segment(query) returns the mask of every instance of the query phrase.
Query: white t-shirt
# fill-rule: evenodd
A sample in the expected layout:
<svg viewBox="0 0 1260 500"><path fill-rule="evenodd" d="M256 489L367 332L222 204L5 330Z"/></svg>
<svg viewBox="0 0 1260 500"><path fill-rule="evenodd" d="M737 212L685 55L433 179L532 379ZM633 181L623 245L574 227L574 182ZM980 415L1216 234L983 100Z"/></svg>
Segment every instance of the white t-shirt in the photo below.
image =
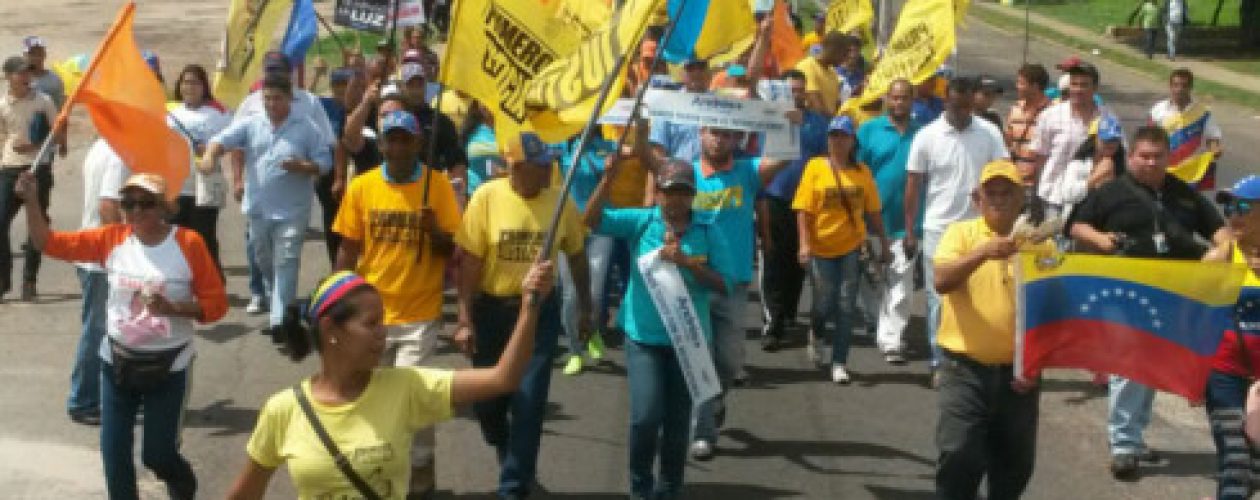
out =
<svg viewBox="0 0 1260 500"><path fill-rule="evenodd" d="M120 158L103 138L97 138L89 149L84 159L84 202L80 229L91 229L101 226L99 207L101 199L120 199L120 190L125 179L129 174L129 170ZM76 263L76 266L89 271L103 271L102 267L93 263Z"/></svg>
<svg viewBox="0 0 1260 500"><path fill-rule="evenodd" d="M174 130L188 137L193 143L194 157L197 147L207 145L210 139L229 125L232 120L231 116L219 106L207 104L194 109L188 107L183 103L179 103L169 108L167 120L170 127ZM180 196L195 196L195 164L190 164L190 172L181 187Z"/></svg>
<svg viewBox="0 0 1260 500"><path fill-rule="evenodd" d="M1105 108L1099 107L1093 116L1081 119L1072 114L1071 102L1063 101L1050 106L1039 116L1030 147L1039 155L1048 157L1041 171L1038 188L1038 195L1047 202L1056 205L1061 205L1065 202L1059 196L1060 191L1057 186L1062 179L1069 162L1089 137L1092 121L1111 112Z"/></svg>
<svg viewBox="0 0 1260 500"><path fill-rule="evenodd" d="M334 146L338 138L324 109L318 97L305 90L294 88L293 97L289 116L309 119L324 138L324 141L330 148ZM232 123L236 123L252 115L265 114L261 90L250 93L236 110Z"/></svg>
<svg viewBox="0 0 1260 500"><path fill-rule="evenodd" d="M926 232L943 232L950 223L976 216L971 201L971 195L977 186L983 166L994 160L1009 157L1000 131L993 125L985 120L973 117L969 126L962 130L955 129L943 115L918 132L912 143L907 164L907 172L926 174L926 192L923 227Z"/></svg>
<svg viewBox="0 0 1260 500"><path fill-rule="evenodd" d="M175 238L176 227L172 226L169 234L160 244L151 247L143 245L134 234L128 235L122 243L113 248L105 262L109 275L109 293L107 301L107 334L129 348L142 351L160 351L190 345L194 331L193 320L185 317L156 316L149 313L142 299L143 294L159 294L172 303L195 301L192 291L193 271ZM192 354L192 349L185 349L172 368L174 372L186 366ZM109 343L103 341L100 354L107 361L111 360Z"/></svg>

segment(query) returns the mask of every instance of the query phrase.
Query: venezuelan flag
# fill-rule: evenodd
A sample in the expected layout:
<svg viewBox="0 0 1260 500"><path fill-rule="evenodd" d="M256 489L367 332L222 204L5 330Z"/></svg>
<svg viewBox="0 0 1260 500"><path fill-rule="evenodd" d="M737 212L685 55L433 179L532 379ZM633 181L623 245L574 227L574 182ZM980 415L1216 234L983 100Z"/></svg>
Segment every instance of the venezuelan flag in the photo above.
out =
<svg viewBox="0 0 1260 500"><path fill-rule="evenodd" d="M679 64L692 57L707 59L728 49L755 32L756 25L749 0L668 0L667 5L668 18L676 23L674 30L663 49L663 57L666 62Z"/></svg>
<svg viewBox="0 0 1260 500"><path fill-rule="evenodd" d="M1227 328L1232 324L1234 308L1246 268L1231 264L1070 254L1055 263L1032 254L1020 254L1017 269L1019 315L1017 329L1017 370L1026 377L1034 377L1045 368L1078 368L1123 376L1194 401L1202 400L1211 361Z"/></svg>

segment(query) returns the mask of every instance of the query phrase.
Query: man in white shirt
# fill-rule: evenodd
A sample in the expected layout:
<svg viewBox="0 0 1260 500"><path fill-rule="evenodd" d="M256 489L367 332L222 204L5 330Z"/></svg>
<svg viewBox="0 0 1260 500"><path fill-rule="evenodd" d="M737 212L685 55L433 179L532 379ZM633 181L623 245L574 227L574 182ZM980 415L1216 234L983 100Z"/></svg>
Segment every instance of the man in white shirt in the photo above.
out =
<svg viewBox="0 0 1260 500"><path fill-rule="evenodd" d="M1180 68L1171 72L1169 79L1170 97L1155 104L1149 112L1149 119L1151 123L1164 129L1170 136L1170 150L1169 167L1174 167L1186 160L1201 153L1210 153L1218 158L1222 153L1222 131L1209 108L1203 103L1193 99L1194 74L1188 69ZM1214 169L1210 169L1195 186L1201 191L1211 190L1215 188Z"/></svg>
<svg viewBox="0 0 1260 500"><path fill-rule="evenodd" d="M911 146L906 168L908 173L905 191L905 228L915 228L922 198L924 205L922 250L926 256L934 255L941 237L949 223L977 216L971 197L978 184L982 167L995 159L1009 158L1000 130L986 120L977 120L973 115L973 98L979 83L974 78L956 77L949 82L944 113L917 133ZM936 330L939 324L941 303L939 295L929 285L927 326L932 352L931 367L933 388L939 384L938 368L942 354L936 343ZM907 231L903 244L907 254L915 254L919 244L913 231ZM932 284L934 275L930 257L925 262L925 281Z"/></svg>
<svg viewBox="0 0 1260 500"><path fill-rule="evenodd" d="M1048 215L1061 214L1064 204L1058 184L1062 181L1068 165L1077 151L1090 136L1090 128L1094 121L1109 111L1097 104L1094 97L1099 85L1099 73L1092 64L1081 62L1068 68L1069 92L1065 99L1052 105L1043 112L1038 119L1031 145L1039 173L1036 196L1045 202Z"/></svg>
<svg viewBox="0 0 1260 500"><path fill-rule="evenodd" d="M100 359L98 352L106 330L106 307L108 295L107 273L100 265L88 263L78 263L76 271L82 288L82 331L71 376L70 393L67 402L67 411L71 420L84 425L100 425ZM84 198L81 229L89 229L121 222L119 199L123 181L130 175L130 171L105 140L98 138L89 149L84 161Z"/></svg>

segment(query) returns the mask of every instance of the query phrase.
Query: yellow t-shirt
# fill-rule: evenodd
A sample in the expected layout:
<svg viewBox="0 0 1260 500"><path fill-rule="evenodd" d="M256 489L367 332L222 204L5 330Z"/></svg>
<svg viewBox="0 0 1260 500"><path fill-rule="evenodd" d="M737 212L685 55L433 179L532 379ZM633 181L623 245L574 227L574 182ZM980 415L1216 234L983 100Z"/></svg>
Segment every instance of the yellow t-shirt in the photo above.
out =
<svg viewBox="0 0 1260 500"><path fill-rule="evenodd" d="M621 160L620 170L609 186L609 202L612 207L619 208L639 208L644 206L646 185L648 172L641 164L638 158L631 157Z"/></svg>
<svg viewBox="0 0 1260 500"><path fill-rule="evenodd" d="M814 57L806 57L797 64L796 69L802 72L806 79L806 92L819 92L822 97L825 109L832 110L838 109L840 89L840 79L835 70L822 64Z"/></svg>
<svg viewBox="0 0 1260 500"><path fill-rule="evenodd" d="M977 268L960 288L942 296L941 321L937 336L938 344L946 350L966 356L978 362L990 364L1011 364L1014 359L1016 321L1014 259L1006 261L986 261ZM981 217L954 223L947 228L939 243L933 261L937 265L956 260L970 253L995 235ZM1040 244L1049 250L1050 242Z"/></svg>
<svg viewBox="0 0 1260 500"><path fill-rule="evenodd" d="M450 118L457 130L462 128L467 118L470 106L470 101L461 96L455 90L446 90L434 98L430 105L438 110L443 114Z"/></svg>
<svg viewBox="0 0 1260 500"><path fill-rule="evenodd" d="M453 235L458 229L460 220L459 208L448 176L444 172L427 170L417 181L394 184L385 179L385 167L381 166L373 171L355 178L349 184L333 225L333 230L348 239L359 241L364 245L355 271L376 287L382 296L385 314L384 323L389 325L432 320L440 317L446 257L434 255L421 225L421 213L425 176L432 174L428 204L435 212L438 228Z"/></svg>
<svg viewBox="0 0 1260 500"><path fill-rule="evenodd" d="M322 405L311 396L309 380L301 382L302 387L321 423L353 468L376 493L387 499L404 499L408 491L411 445L414 432L450 418L452 414L451 392L453 371L424 368L377 368L368 385L356 401L336 406ZM286 465L300 499L360 498L358 492L339 469L311 426L291 389L285 389L270 397L260 412L257 424L247 446L247 452L253 461L269 469Z"/></svg>
<svg viewBox="0 0 1260 500"><path fill-rule="evenodd" d="M458 245L471 254L484 260L480 291L495 296L504 297L520 295L522 281L542 246L560 191L558 187L547 187L532 199L524 199L513 191L507 178L493 180L482 185L473 195L467 206L462 222L455 238ZM580 219L575 205L570 198L566 203L557 231L555 249L570 255L580 252L584 246L585 228Z"/></svg>
<svg viewBox="0 0 1260 500"><path fill-rule="evenodd" d="M858 163L858 168L845 168L838 171L844 189L838 186L828 157L820 156L812 159L806 164L792 204L793 209L811 214L815 217L812 229L814 256L832 258L847 254L855 250L866 236L864 214L879 214L881 207L877 189L869 169L864 165Z"/></svg>

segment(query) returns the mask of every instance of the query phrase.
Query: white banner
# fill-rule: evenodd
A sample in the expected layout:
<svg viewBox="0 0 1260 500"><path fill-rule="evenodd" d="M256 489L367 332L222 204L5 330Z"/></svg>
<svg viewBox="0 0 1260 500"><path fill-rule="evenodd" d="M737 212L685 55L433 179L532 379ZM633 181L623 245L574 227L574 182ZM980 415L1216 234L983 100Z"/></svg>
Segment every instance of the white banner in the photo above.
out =
<svg viewBox="0 0 1260 500"><path fill-rule="evenodd" d="M607 124L625 126L629 121L630 115L633 109L634 98L620 98L598 119L597 123L602 125ZM648 116L648 109L646 103L640 104L639 116Z"/></svg>
<svg viewBox="0 0 1260 500"><path fill-rule="evenodd" d="M653 122L665 121L680 124L714 127L764 133L766 138L763 156L778 159L796 159L799 155L799 134L791 127L786 115L793 108L790 102L739 99L704 93L691 93L676 91L649 89L644 100L649 104L649 115Z"/></svg>
<svg viewBox="0 0 1260 500"><path fill-rule="evenodd" d="M704 334L704 330L681 275L674 264L659 259L659 249L648 253L639 258L637 263L645 284L671 340L694 407L699 405L719 395L721 390L709 346Z"/></svg>

